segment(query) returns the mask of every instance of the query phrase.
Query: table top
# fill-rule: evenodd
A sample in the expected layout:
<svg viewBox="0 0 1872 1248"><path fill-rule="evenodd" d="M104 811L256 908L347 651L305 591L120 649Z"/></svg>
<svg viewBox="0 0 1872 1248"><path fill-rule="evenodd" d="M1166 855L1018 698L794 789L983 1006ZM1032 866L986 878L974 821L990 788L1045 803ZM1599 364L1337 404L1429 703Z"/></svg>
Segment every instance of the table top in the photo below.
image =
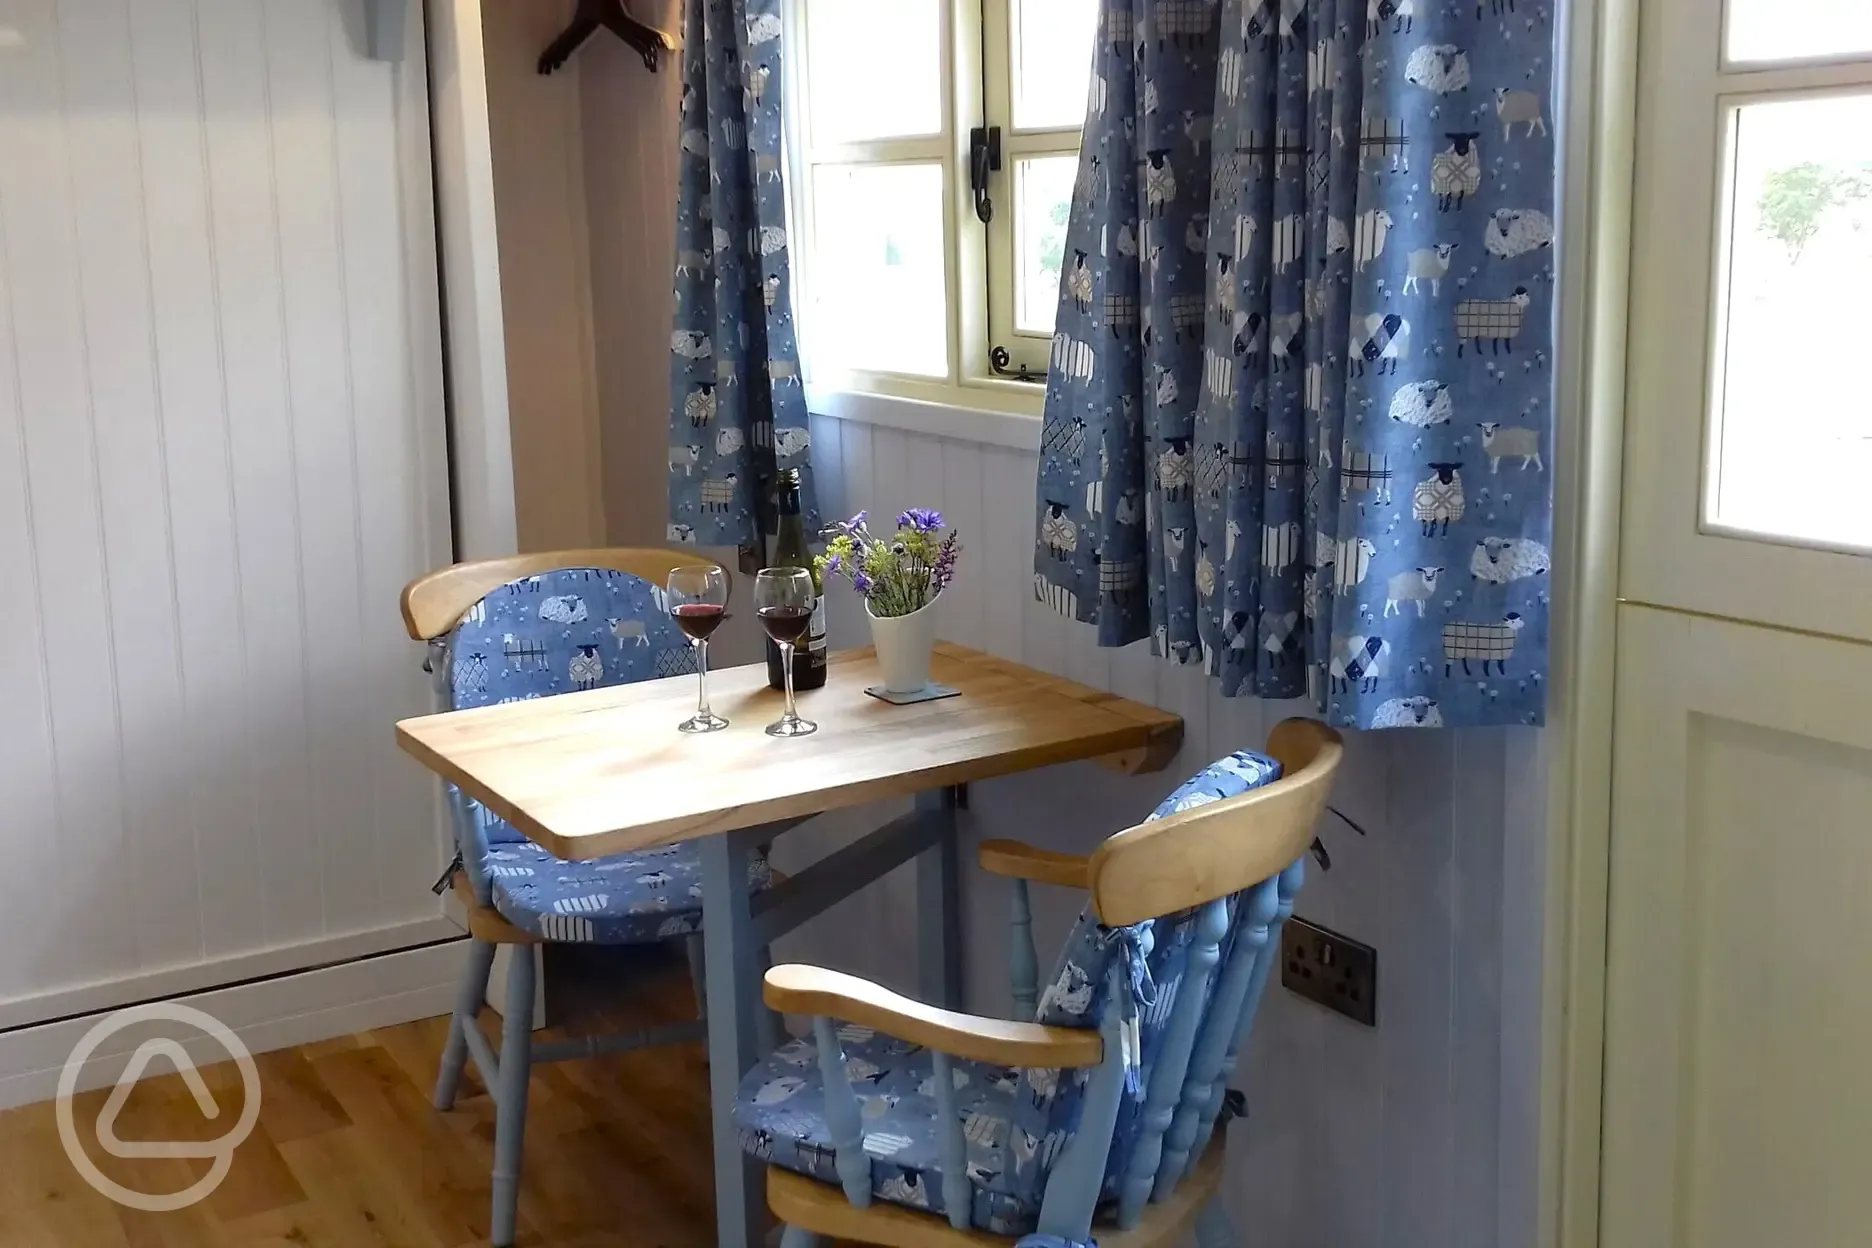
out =
<svg viewBox="0 0 1872 1248"><path fill-rule="evenodd" d="M1092 759L1130 773L1166 767L1181 741L1182 721L1172 714L958 646L938 644L931 678L961 690L961 696L906 706L891 705L863 693L882 678L870 649L834 653L826 687L798 696L800 714L821 726L813 736L789 740L768 737L763 729L782 715L783 696L767 687L764 663L710 673L712 709L733 723L726 731L698 736L680 734L675 725L695 711L696 679L685 676L409 719L397 724L398 745L561 859L587 859L1028 770L1066 761Z"/></svg>

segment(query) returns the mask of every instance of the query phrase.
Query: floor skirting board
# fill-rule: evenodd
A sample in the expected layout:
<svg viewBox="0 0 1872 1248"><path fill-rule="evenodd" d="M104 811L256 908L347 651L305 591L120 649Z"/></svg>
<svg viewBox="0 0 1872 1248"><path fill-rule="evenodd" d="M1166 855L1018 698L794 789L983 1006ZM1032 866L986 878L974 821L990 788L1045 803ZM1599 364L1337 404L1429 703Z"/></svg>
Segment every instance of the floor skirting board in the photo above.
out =
<svg viewBox="0 0 1872 1248"><path fill-rule="evenodd" d="M176 1002L204 1012L224 1023L254 1054L449 1013L467 941L452 940L171 998ZM0 1109L54 1097L64 1063L87 1032L110 1012L100 1012L0 1033ZM127 1055L151 1035L148 1028L138 1026L103 1041L85 1064L77 1083L77 1091L109 1084L123 1072ZM193 1060L207 1066L228 1059L214 1039L170 1029Z"/></svg>
<svg viewBox="0 0 1872 1248"><path fill-rule="evenodd" d="M137 1002L175 998L262 979L418 947L461 936L465 931L465 920L441 905L436 913L388 925L345 932L101 980L0 999L0 1033L112 1010Z"/></svg>

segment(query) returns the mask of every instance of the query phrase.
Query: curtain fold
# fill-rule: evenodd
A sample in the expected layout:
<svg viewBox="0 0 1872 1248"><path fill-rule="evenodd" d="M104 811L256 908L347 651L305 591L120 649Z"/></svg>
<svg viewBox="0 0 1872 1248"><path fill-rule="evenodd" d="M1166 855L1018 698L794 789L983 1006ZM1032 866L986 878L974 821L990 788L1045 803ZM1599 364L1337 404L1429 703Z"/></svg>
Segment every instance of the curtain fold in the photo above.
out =
<svg viewBox="0 0 1872 1248"><path fill-rule="evenodd" d="M819 529L811 468L809 421L801 379L792 308L783 158L781 0L690 0L684 29L674 317L672 335L668 537L671 541L758 551L776 531L775 477L779 470L800 469L808 532Z"/></svg>
<svg viewBox="0 0 1872 1248"><path fill-rule="evenodd" d="M1548 124L1555 31L1550 5L1501 0L1432 5L1403 0L1105 0L1063 274L1040 462L1035 593L1118 647L1149 637L1155 654L1207 667L1227 696L1308 697L1334 725L1396 728L1542 722L1547 665L1555 146Z"/></svg>

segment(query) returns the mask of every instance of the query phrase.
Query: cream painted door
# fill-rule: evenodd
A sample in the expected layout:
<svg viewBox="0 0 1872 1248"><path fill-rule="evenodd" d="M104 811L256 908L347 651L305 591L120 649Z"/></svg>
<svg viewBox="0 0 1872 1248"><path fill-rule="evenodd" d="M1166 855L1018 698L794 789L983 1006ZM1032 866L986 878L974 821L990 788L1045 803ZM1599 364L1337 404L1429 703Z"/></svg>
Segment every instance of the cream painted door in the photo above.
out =
<svg viewBox="0 0 1872 1248"><path fill-rule="evenodd" d="M1872 633L1872 345L1861 345L1856 308L1872 283L1872 2L1840 0L1644 0L1619 634L1601 1204L1602 1248L1830 1248L1872 1242Z"/></svg>

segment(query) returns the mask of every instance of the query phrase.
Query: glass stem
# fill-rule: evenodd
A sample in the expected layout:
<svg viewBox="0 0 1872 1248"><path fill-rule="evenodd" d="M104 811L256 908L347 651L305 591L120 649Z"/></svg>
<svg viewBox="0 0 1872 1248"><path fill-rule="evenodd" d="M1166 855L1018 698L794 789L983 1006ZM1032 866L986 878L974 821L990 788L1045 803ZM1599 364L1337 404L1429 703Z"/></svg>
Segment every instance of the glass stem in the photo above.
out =
<svg viewBox="0 0 1872 1248"><path fill-rule="evenodd" d="M791 644L781 646L783 662L783 676L786 706L785 717L789 721L797 719L794 696L794 661L795 646Z"/></svg>
<svg viewBox="0 0 1872 1248"><path fill-rule="evenodd" d="M706 639L698 639L696 642L699 684L698 718L709 719L711 712L707 684L707 656L708 644Z"/></svg>

